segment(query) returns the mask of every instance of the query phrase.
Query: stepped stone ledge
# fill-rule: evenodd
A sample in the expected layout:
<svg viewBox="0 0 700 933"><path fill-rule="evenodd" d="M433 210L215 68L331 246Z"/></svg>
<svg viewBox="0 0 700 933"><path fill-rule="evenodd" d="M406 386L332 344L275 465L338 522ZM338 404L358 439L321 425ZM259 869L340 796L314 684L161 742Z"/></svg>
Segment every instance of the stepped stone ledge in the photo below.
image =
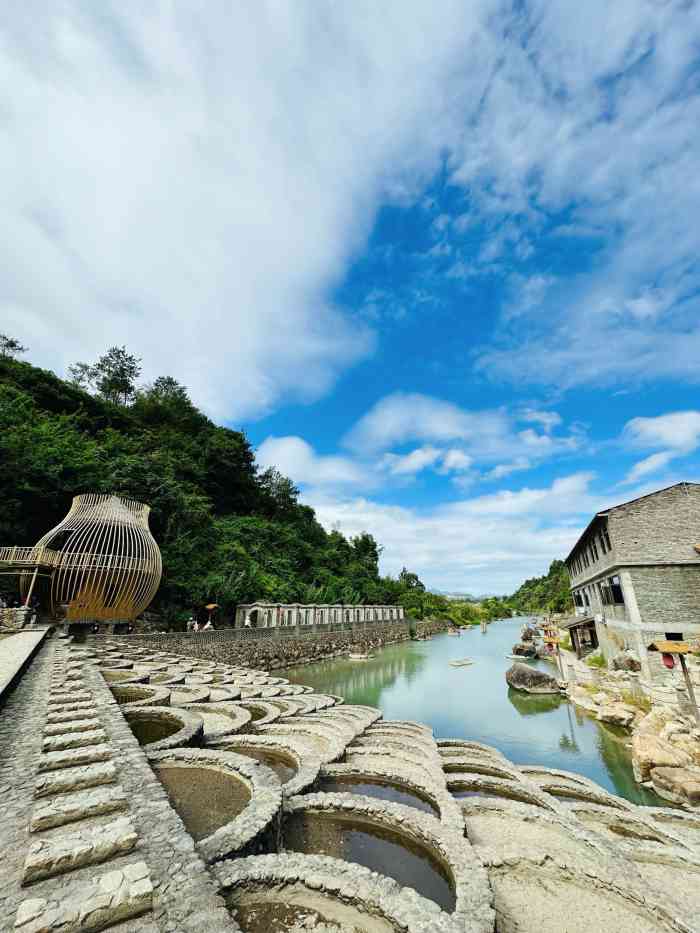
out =
<svg viewBox="0 0 700 933"><path fill-rule="evenodd" d="M103 862L110 858L128 853L135 847L138 837L129 818L121 818L107 824L54 836L49 839L39 839L32 843L24 863L23 884L28 884L37 880L68 872L76 868Z"/></svg>
<svg viewBox="0 0 700 933"><path fill-rule="evenodd" d="M92 816L99 816L128 809L128 804L123 788L119 785L108 785L70 793L62 793L36 803L31 819L30 830L36 832L85 819Z"/></svg>

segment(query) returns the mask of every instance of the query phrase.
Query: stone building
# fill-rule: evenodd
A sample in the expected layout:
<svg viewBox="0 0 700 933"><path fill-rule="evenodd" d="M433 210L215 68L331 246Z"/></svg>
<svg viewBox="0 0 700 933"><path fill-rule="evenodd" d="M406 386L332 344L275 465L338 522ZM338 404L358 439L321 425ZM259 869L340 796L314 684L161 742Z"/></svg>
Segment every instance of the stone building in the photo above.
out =
<svg viewBox="0 0 700 933"><path fill-rule="evenodd" d="M595 625L595 638L607 660L627 647L640 657L643 679L653 682L663 679L663 669L659 655L648 655L646 648L652 641L661 639L682 640L700 637L700 483L680 483L597 513L579 539L566 560L579 625L584 626L592 620Z"/></svg>
<svg viewBox="0 0 700 933"><path fill-rule="evenodd" d="M237 605L235 620L235 628L244 627L247 623L254 628L261 628L367 622L397 621L404 619L404 609L400 606L373 605L313 604L280 604L265 602Z"/></svg>

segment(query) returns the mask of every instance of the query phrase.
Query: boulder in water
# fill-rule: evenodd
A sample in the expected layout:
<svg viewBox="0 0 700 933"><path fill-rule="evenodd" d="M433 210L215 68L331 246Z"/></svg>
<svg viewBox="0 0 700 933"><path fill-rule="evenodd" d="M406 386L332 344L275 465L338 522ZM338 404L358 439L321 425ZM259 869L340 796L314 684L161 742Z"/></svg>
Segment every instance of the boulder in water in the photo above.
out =
<svg viewBox="0 0 700 933"><path fill-rule="evenodd" d="M513 646L512 653L513 655L522 657L535 658L537 655L537 651L534 644L528 644L518 643Z"/></svg>
<svg viewBox="0 0 700 933"><path fill-rule="evenodd" d="M561 692L556 678L545 672L521 663L515 662L506 673L507 684L514 689L536 694L557 694Z"/></svg>

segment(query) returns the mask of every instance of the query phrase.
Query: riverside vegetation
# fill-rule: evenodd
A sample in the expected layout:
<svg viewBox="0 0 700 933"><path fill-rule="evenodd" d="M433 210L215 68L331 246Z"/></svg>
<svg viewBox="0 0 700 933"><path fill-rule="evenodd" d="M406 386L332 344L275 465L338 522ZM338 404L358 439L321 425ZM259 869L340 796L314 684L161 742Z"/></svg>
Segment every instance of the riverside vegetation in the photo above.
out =
<svg viewBox="0 0 700 933"><path fill-rule="evenodd" d="M234 604L261 599L283 602L336 602L405 605L421 618L423 585L416 575L405 570L396 578L378 574L381 548L370 533L349 538L337 531L327 532L317 520L313 509L299 502L297 487L275 469L260 470L244 433L214 424L192 402L185 388L167 375L139 387L140 361L124 348L112 348L94 364L75 364L71 382L16 358L25 348L0 334L0 486L3 490L3 507L0 511L0 542L29 546L63 517L72 496L85 491L110 492L147 502L152 508L151 527L161 549L164 566L163 581L153 607L165 625L180 627L194 606L214 601L221 605L221 618L231 618Z"/></svg>
<svg viewBox="0 0 700 933"><path fill-rule="evenodd" d="M153 607L165 625L180 627L193 607L215 600L221 607L221 618L230 618L235 603L266 599L274 602L400 604L413 619L442 618L463 626L512 615L562 609L569 597L564 564L555 560L546 576L529 580L512 596L456 601L428 591L416 574L404 569L396 579L379 573L380 546L368 532L349 538L334 530L328 533L317 520L313 509L301 503L294 483L275 469L260 470L245 434L213 423L192 402L185 387L169 376L161 376L148 385L140 385L141 360L123 347L111 347L96 363L70 366L70 381L18 359L27 349L10 336L0 334L0 483L4 492L0 521L0 542L29 546L64 516L70 498L83 491L110 492L147 502L152 507L151 526L163 554L163 582Z"/></svg>

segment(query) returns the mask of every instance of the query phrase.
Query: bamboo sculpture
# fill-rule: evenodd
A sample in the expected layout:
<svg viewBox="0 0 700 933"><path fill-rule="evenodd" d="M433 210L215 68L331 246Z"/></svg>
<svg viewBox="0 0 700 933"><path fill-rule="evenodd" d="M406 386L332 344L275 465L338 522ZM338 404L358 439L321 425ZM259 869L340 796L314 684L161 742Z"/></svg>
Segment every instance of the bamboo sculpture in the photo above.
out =
<svg viewBox="0 0 700 933"><path fill-rule="evenodd" d="M34 549L36 567L48 569L52 612L64 609L68 621L132 621L149 605L158 589L162 572L162 562L159 549L148 525L149 506L114 495L84 494L75 497L67 517L39 540ZM25 596L31 584L24 575L20 584Z"/></svg>

